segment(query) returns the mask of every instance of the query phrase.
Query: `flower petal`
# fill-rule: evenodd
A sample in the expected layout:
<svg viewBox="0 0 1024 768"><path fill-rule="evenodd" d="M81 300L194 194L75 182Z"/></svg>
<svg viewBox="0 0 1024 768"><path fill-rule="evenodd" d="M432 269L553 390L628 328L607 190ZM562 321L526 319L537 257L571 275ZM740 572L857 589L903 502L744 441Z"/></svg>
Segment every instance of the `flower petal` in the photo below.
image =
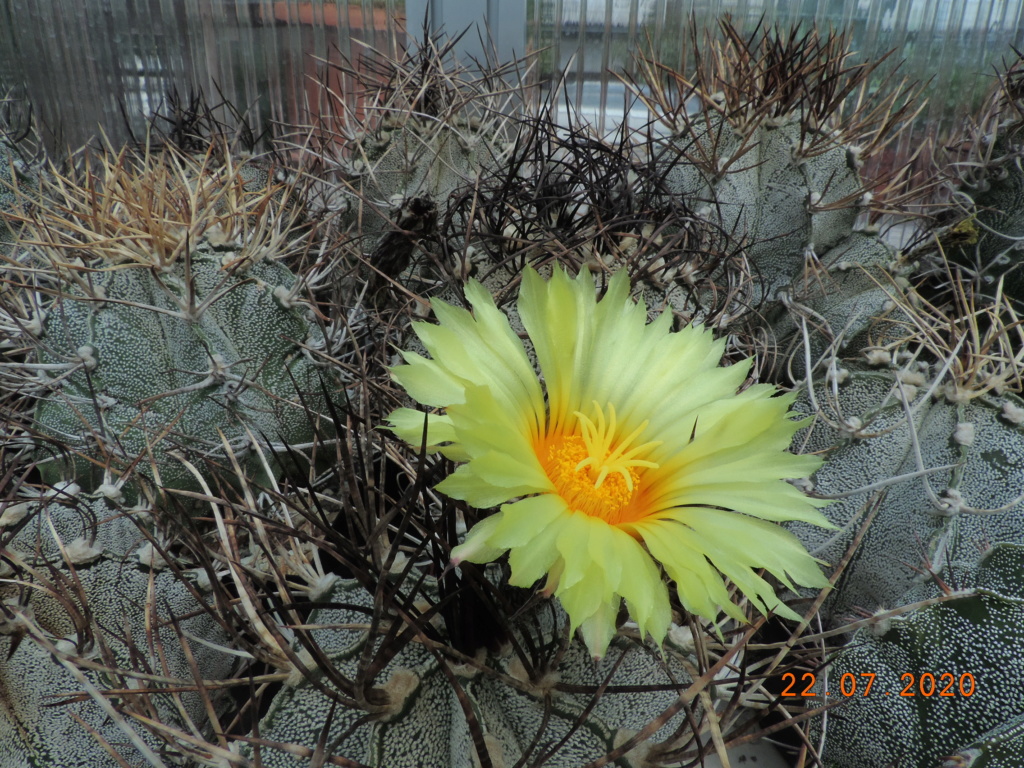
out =
<svg viewBox="0 0 1024 768"><path fill-rule="evenodd" d="M607 652L608 647L617 630L616 621L618 613L618 600L600 605L596 611L579 624L580 635L595 661L602 659Z"/></svg>
<svg viewBox="0 0 1024 768"><path fill-rule="evenodd" d="M654 558L660 562L676 585L678 595L683 605L689 612L715 622L720 609L741 621L745 618L741 610L733 604L720 574L708 563L700 545L690 536L686 535L689 530L684 527L662 521L647 521L635 527Z"/></svg>
<svg viewBox="0 0 1024 768"><path fill-rule="evenodd" d="M530 545L511 549L509 553L509 563L511 571L510 585L528 588L554 568L557 562L560 574L563 562L556 545L557 536L569 520L569 515L563 515L551 524L546 535L539 537Z"/></svg>
<svg viewBox="0 0 1024 768"><path fill-rule="evenodd" d="M452 549L450 560L455 566L464 561L479 563L484 563L492 561L504 554L505 550L494 546L490 542L490 534L500 520L500 512L480 521L470 530L463 543Z"/></svg>
<svg viewBox="0 0 1024 768"><path fill-rule="evenodd" d="M404 353L407 364L390 369L392 378L403 387L414 400L428 406L437 407L445 407L455 403L463 403L464 395L465 381L457 377L446 367L413 353Z"/></svg>
<svg viewBox="0 0 1024 768"><path fill-rule="evenodd" d="M621 577L617 581L617 591L625 600L631 617L637 624L642 635L649 635L659 644L663 641L671 620L671 610L668 598L668 592L661 574L651 557L635 539L623 531L616 529L618 544L615 555L620 565Z"/></svg>
<svg viewBox="0 0 1024 768"><path fill-rule="evenodd" d="M784 480L767 486L764 482L735 482L731 483L711 483L696 485L689 485L671 497L671 506L657 516L676 516L673 511L693 507L715 507L724 508L774 522L800 521L828 528L835 528L817 508L826 504L826 500L811 499Z"/></svg>
<svg viewBox="0 0 1024 768"><path fill-rule="evenodd" d="M398 408L388 416L389 429L402 439L414 446L422 445L424 430L426 429L426 445L429 453L435 451L441 444L454 441L456 437L450 418L446 415L430 414L408 408Z"/></svg>
<svg viewBox="0 0 1024 768"><path fill-rule="evenodd" d="M485 509L502 504L517 496L536 491L536 487L528 482L527 468L507 462L507 455L493 453L474 458L467 464L461 465L449 476L436 486L437 490L454 498L463 500L476 507Z"/></svg>
<svg viewBox="0 0 1024 768"><path fill-rule="evenodd" d="M563 523L568 510L563 500L555 494L543 494L504 505L501 512L501 522L494 530L492 536L495 545L509 549L533 546L539 538L548 538L552 536L549 528L557 523Z"/></svg>

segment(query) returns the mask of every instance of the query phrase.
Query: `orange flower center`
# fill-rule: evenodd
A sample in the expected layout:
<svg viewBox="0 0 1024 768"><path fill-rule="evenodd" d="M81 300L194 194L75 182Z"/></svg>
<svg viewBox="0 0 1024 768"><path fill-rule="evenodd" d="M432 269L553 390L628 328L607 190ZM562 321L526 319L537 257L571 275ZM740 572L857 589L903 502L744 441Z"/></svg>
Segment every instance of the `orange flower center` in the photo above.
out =
<svg viewBox="0 0 1024 768"><path fill-rule="evenodd" d="M641 487L642 470L659 467L656 463L640 458L661 442L650 442L631 446L650 422L645 422L623 439L617 439L614 406L608 405L609 417L607 421L599 404L595 402L596 417L592 420L579 412L574 412L579 420L581 434L553 434L545 439L538 453L547 474L559 494L572 510L600 518L613 525L638 520L645 516L643 506L635 503Z"/></svg>

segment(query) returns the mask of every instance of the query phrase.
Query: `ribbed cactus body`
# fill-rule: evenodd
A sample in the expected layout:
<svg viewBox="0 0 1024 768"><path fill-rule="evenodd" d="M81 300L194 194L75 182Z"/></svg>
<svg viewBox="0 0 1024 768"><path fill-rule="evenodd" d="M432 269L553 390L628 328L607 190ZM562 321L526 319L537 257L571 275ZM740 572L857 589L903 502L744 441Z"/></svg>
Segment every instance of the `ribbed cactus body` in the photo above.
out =
<svg viewBox="0 0 1024 768"><path fill-rule="evenodd" d="M840 355L861 350L886 348L908 332L906 326L901 324L905 317L900 308L906 286L895 250L873 230L852 231L806 269L793 283L777 292L778 300L765 308L765 319L770 327L773 340L792 380L799 381L809 369Z"/></svg>
<svg viewBox="0 0 1024 768"><path fill-rule="evenodd" d="M1020 145L1019 129L1014 126L1005 126L994 136L988 137L992 146L974 147L976 154L969 175L962 179L954 198L962 210L958 220L943 233L946 254L949 259L966 267L976 273L979 288L989 295L994 295L1001 279L1006 294L1018 298L1024 295L1024 261L1021 256L1024 239L1024 171L1021 166L1022 151Z"/></svg>
<svg viewBox="0 0 1024 768"><path fill-rule="evenodd" d="M972 768L1013 768L1019 764L1020 756L1024 754L1024 715L1016 715L992 729L982 734L952 757L951 764L952 768L957 768L957 761L964 762Z"/></svg>
<svg viewBox="0 0 1024 768"><path fill-rule="evenodd" d="M326 138L320 187L348 231L347 260L336 273L340 307L308 304L309 287L280 251L309 253L311 244L263 165L200 169L184 198L206 197L202 215L136 241L137 211L113 228L83 238L79 218L40 222L61 235L49 251L25 241L12 252L3 326L23 345L25 400L37 399L28 434L45 485L68 479L116 497L121 480L134 474L165 488L198 489L211 466L259 476L263 449L312 443L338 450L340 474L311 477L307 493L288 483L217 484L210 505L239 513L210 545L210 562L230 564L219 596L238 601L238 635L223 642L288 676L260 721L245 738L237 722L224 743L267 768L320 764L326 754L376 768L538 765L573 768L598 760L676 706L657 731L615 765L686 765L754 730L745 709L764 703L746 682L806 661L788 646L770 663L742 649L695 703L678 698L723 650L713 638L697 638L701 661L670 639L663 656L621 630L604 661L593 663L553 602L519 611L525 596L496 581L488 610L509 643L465 655L450 614L472 624L479 606L461 598L470 576L442 600L431 577L410 565L403 580L382 571L381 547L446 564L463 507L432 489L444 466L385 439L363 439L389 407L381 361L368 353L356 406L332 409L352 421L346 440L323 442L328 393L347 383L321 366L315 352L330 345L316 317L328 314L388 349L418 349L404 338L410 317L427 315L425 296L462 302L464 282L474 276L506 307L526 264L594 271L599 286L624 269L653 314L665 310L728 335L728 355L756 358L752 378L804 386L798 407L812 419L792 450L825 455L812 491L834 499L824 510L837 529L788 526L830 568L863 536L822 610L831 643L850 621L867 621L817 674L832 703L843 676L875 675L874 689L826 712L813 726L826 768L869 766L1010 765L1023 743L1024 676L1017 639L1024 616L1024 404L1011 371L998 382L980 380L992 366L1020 367L1009 320L1000 341L977 343L990 318L965 309L973 298L931 284L859 217L872 202L860 172L860 143L876 148L899 119L893 102L873 121L848 120L839 108L872 69L845 69L836 41L771 33L764 45L725 27L728 41L690 82L679 75L658 98L689 94L658 117L669 134L623 135L619 144L534 116L508 118L493 79L470 87L432 60L397 63L391 83L366 104L367 125ZM3 542L21 561L48 559L67 584L81 584L109 627L130 625L137 646L156 607L186 618L187 636L222 641L188 579L165 570L129 510L96 495L76 505L52 501L32 507L34 526ZM41 691L82 689L36 635L16 643L16 621L0 626L0 677L15 695L0 728L0 764L111 765L103 748L69 727L65 707L40 708ZM970 214L943 235L957 258L1019 294L1015 259L1024 177L1012 161L965 193ZM34 610L46 637L70 649L76 629L49 596ZM89 701L73 705L110 743L125 741L116 724ZM163 623L172 660L159 673L190 681L181 640ZM211 681L231 673L230 657L211 649L199 672ZM908 676L934 675L939 690L900 697ZM324 594L332 566L360 575ZM118 668L134 669L127 642L111 641ZM201 731L207 718L195 696L184 707ZM306 614L299 593L331 604ZM167 233L173 259L149 247ZM129 765L146 764L137 747L123 748ZM86 669L100 689L123 684ZM38 587L41 567L16 577ZM67 547L54 546L47 514ZM157 718L180 726L169 705ZM954 696L938 693L952 674ZM1000 158L1017 150L997 143Z"/></svg>
<svg viewBox="0 0 1024 768"><path fill-rule="evenodd" d="M1020 339L1008 297L998 304L957 284L935 287L920 276L912 288L896 268L879 263L846 271L859 290L845 290L793 311L792 323L825 320L834 329L856 327L855 309L887 296L881 305L866 306L868 323L844 345L822 346L812 333L808 340L816 370L800 397L800 408L816 419L799 442L801 450L822 452L827 460L813 478L814 492L835 500L822 510L838 528L830 533L798 525L791 527L815 555L843 571L822 608L825 624L838 629L859 621L861 626L818 674L817 703L842 704L814 722L822 740L823 765L834 768L881 764L923 768L999 763L1013 753L1023 669L1015 654L1022 608L1018 574L1024 562L1024 401L1018 395Z"/></svg>
<svg viewBox="0 0 1024 768"><path fill-rule="evenodd" d="M317 686L333 686L323 668L311 670L316 685L297 675L275 698L259 729L261 739L285 745L293 744L312 749L325 738L331 754L377 768L472 768L479 765L469 722L472 717L492 765L535 764L544 750L558 746L543 764L567 768L583 765L604 755L634 735L671 706L692 680L674 649L668 649L663 663L654 649L620 638L603 661L595 663L581 644L571 643L555 669L529 672L509 646L495 653L480 653L473 662L458 664L419 642L410 642L379 674L371 698L378 704L373 712L334 701ZM355 581L339 581L329 599L348 608L316 610L309 623L323 627L308 632L326 654L336 673L354 680L366 647L376 642L366 631L372 611L372 597ZM546 607L517 623L530 638L517 637L517 643L548 645L559 641L550 610ZM671 738L686 716L676 713L652 738L612 765L636 765L653 743ZM262 765L272 768L304 764L282 749L260 746ZM604 682L613 687L588 711L594 693ZM616 691L615 686L648 686L652 689L641 692ZM245 747L246 754L255 754L256 747Z"/></svg>
<svg viewBox="0 0 1024 768"><path fill-rule="evenodd" d="M753 273L755 290L749 299L755 303L775 298L777 290L789 286L814 261L851 233L864 193L856 151L837 140L833 141L807 128L803 114L793 113L787 117L767 120L745 130L718 117L699 117L669 142L678 155L665 181L670 192L683 196L692 208L700 211L745 247L745 254ZM672 161L672 154L664 153L664 161Z"/></svg>
<svg viewBox="0 0 1024 768"><path fill-rule="evenodd" d="M815 703L841 704L826 715L819 728L828 730L824 763L832 768L861 768L867 765L897 765L909 768L942 768L1019 765L1022 752L1020 713L1024 707L1024 660L1020 653L1020 627L1024 619L1024 546L999 544L985 551L971 571L962 571L953 586L962 593L942 599L943 592L936 583L916 591L908 599L934 597L942 600L858 631L818 680L818 694L831 693Z"/></svg>
<svg viewBox="0 0 1024 768"><path fill-rule="evenodd" d="M835 383L819 381L815 387L818 418L806 436L805 450L826 452L827 461L813 478L817 494L840 496L822 512L840 528L833 532L797 524L791 527L815 555L830 563L838 564L858 533L866 514L877 505L876 515L824 610L833 622L851 618L859 608L869 611L897 607L914 584L931 579L930 571L955 584L978 567L982 556L979 542L1024 544L1024 501L1019 495L1024 485L1024 401L1012 394L962 398L946 385L928 393L931 378L916 370L893 370L884 364L881 370L841 371ZM800 402L810 415L816 412L805 395Z"/></svg>
<svg viewBox="0 0 1024 768"><path fill-rule="evenodd" d="M101 495L81 495L70 485L45 498L8 505L0 521L0 540L3 544L5 580L0 589L6 612L0 619L0 676L4 705L0 710L0 764L10 768L50 768L54 766L102 768L122 766L99 741L103 738L132 767L153 765L130 740L134 739L159 753L160 740L130 717L125 718L127 733L95 699L102 694L113 705L181 726L183 711L195 723L205 723L208 713L198 692L148 694L146 689L167 687L131 673L135 672L180 680L187 685L193 680L193 664L203 680L215 680L228 676L236 661L215 647L227 639L196 596L196 586L180 579L166 564L146 533L170 547L152 521L154 509L124 507ZM133 695L100 693L125 687L138 691ZM192 639L186 652L179 630Z"/></svg>
<svg viewBox="0 0 1024 768"><path fill-rule="evenodd" d="M17 159L13 157L9 147L0 140L0 249L4 249L9 246L12 236L9 222L3 217L2 213L10 212L15 204L15 194L11 187L14 183L16 171L14 164Z"/></svg>
<svg viewBox="0 0 1024 768"><path fill-rule="evenodd" d="M959 132L947 144L942 171L950 186L944 200L950 207L937 216L936 236L945 255L950 261L963 267L979 293L992 297L1001 291L1020 306L1024 290L1024 174L1022 167L1024 127L1024 92L1021 88L1024 59L1016 49L1016 57L1005 70L997 72L998 82L979 113L968 118Z"/></svg>
<svg viewBox="0 0 1024 768"><path fill-rule="evenodd" d="M419 115L387 116L375 130L360 134L345 148L349 159L339 165L336 172L348 208L342 219L357 233L359 250L368 255L372 266L391 276L396 276L407 267L417 242L425 236L433 235L448 211L449 197L459 189L472 185L485 170L495 168L508 140L504 133L490 124L482 126L480 120L456 115L447 115L442 118Z"/></svg>
<svg viewBox="0 0 1024 768"><path fill-rule="evenodd" d="M307 314L308 306L290 304L296 278L284 265L270 260L236 260L237 252L202 245L161 273L141 266L95 273L87 293L72 285L50 309L37 347L39 364L52 366L48 375L52 393L37 406L35 420L40 431L85 458L78 459L71 477L101 482L103 465L122 471L138 459L137 469L168 487L195 487L194 477L175 456L223 456L225 442L252 467L260 466L248 449L256 440L302 444L311 441L316 422L306 411L323 412L322 373L307 350L323 347L323 336ZM56 460L47 475L54 478L67 471Z"/></svg>
<svg viewBox="0 0 1024 768"><path fill-rule="evenodd" d="M310 443L326 410L325 393L337 389L337 377L315 357L329 346L312 303L312 289L285 264L311 247L315 229L302 227L295 197L260 164L227 158L222 165L167 149L141 157L100 155L78 178L47 181L40 196L21 195L26 227L8 264L17 289L5 293L0 308L27 356L5 373L10 386L39 398L31 422L45 481L72 480L89 489L137 474L165 487L197 489L204 459L213 458L229 469L228 452L235 454L245 472L261 474L265 463L251 447Z"/></svg>
<svg viewBox="0 0 1024 768"><path fill-rule="evenodd" d="M10 248L14 235L15 223L3 215L13 213L18 204L16 189L33 186L38 174L38 168L26 158L26 150L18 145L23 142L16 142L0 116L0 254L4 253Z"/></svg>

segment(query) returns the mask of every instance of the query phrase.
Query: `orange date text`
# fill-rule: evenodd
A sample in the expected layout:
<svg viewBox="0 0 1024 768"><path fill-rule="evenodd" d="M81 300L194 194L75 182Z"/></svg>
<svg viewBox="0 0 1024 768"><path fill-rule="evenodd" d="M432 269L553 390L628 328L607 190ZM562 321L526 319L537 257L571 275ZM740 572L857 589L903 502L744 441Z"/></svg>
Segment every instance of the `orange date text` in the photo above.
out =
<svg viewBox="0 0 1024 768"><path fill-rule="evenodd" d="M957 675L949 672L935 673L926 672L918 674L908 672L900 675L899 685L892 690L884 690L876 685L876 674L867 672L856 674L848 672L841 674L838 679L830 679L828 689L822 692L816 674L810 672L799 674L788 672L781 675L785 687L780 696L785 697L818 698L823 697L847 697L878 695L895 695L907 697L938 697L972 696L976 690L975 678L970 672Z"/></svg>

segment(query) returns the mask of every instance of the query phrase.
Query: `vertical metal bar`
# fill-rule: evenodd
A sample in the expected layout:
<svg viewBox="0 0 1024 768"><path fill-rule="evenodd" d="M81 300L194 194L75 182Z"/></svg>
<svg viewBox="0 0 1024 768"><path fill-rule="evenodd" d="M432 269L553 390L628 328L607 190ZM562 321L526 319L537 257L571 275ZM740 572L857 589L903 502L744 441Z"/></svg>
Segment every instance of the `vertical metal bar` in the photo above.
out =
<svg viewBox="0 0 1024 768"><path fill-rule="evenodd" d="M605 8L603 28L603 34L599 83L600 88L597 125L599 133L603 135L605 131L606 114L607 110L611 45L612 41L612 20L613 4L612 0L605 0Z"/></svg>
<svg viewBox="0 0 1024 768"><path fill-rule="evenodd" d="M626 57L622 67L624 76L632 82L637 82L635 57L642 55L643 47L638 38L639 0L631 0L628 13L628 18L626 26ZM623 99L624 127L628 130L631 126L630 116L631 92L628 88L624 88Z"/></svg>
<svg viewBox="0 0 1024 768"><path fill-rule="evenodd" d="M387 25L386 29L388 45L388 55L393 60L398 58L400 45L398 30L396 23L396 19L404 13L404 0L385 0L386 23ZM401 4L401 11L398 9Z"/></svg>
<svg viewBox="0 0 1024 768"><path fill-rule="evenodd" d="M556 84L561 80L564 66L562 60L561 42L563 31L563 19L564 11L563 0L554 0L552 43L552 76L551 81ZM538 2L551 2L551 0L538 0Z"/></svg>
<svg viewBox="0 0 1024 768"><path fill-rule="evenodd" d="M257 26L259 9L248 3L240 2L236 4L236 22L239 28L238 33L240 37L239 46L242 61L247 63L242 74L242 102L235 105L248 115L247 119L255 134L260 136L269 126L266 121L270 119L272 108L269 91L274 69L267 63L266 50L261 40L261 27Z"/></svg>
<svg viewBox="0 0 1024 768"><path fill-rule="evenodd" d="M584 83L586 77L586 39L588 16L588 0L580 0L579 21L576 54L576 93L575 104L578 111L583 101Z"/></svg>

